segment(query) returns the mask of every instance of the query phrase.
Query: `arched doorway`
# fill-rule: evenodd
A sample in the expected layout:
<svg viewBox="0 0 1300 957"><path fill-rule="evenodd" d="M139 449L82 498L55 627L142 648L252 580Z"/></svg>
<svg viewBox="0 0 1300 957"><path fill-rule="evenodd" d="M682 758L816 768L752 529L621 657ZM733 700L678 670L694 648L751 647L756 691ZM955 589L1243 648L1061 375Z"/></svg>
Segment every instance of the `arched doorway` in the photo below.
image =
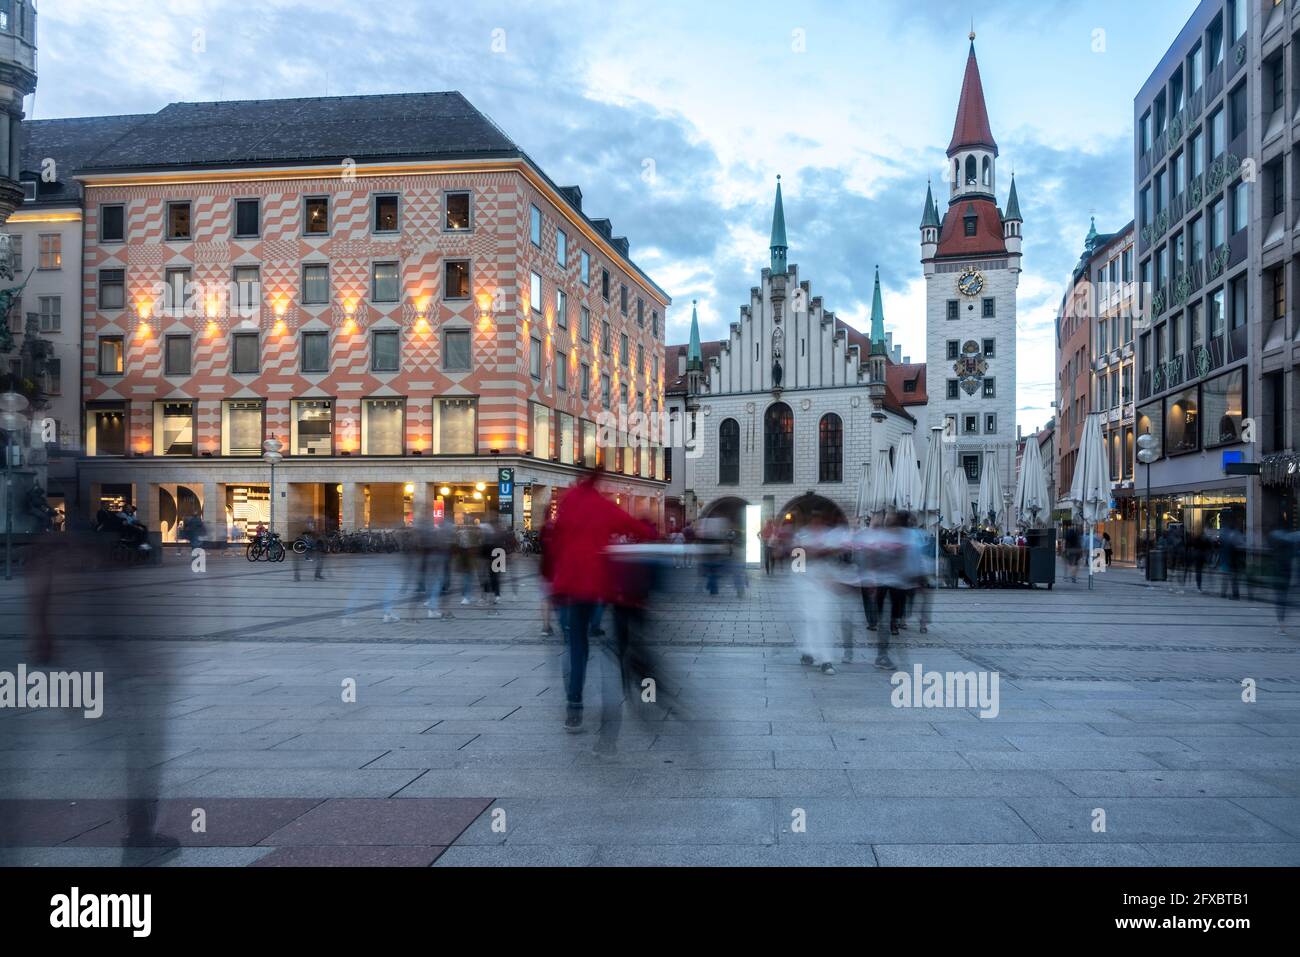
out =
<svg viewBox="0 0 1300 957"><path fill-rule="evenodd" d="M842 524L847 521L842 509L832 501L822 496L814 494L804 494L789 501L779 513L778 518L785 521L787 515L797 528L807 523L814 514L820 514L828 524Z"/></svg>
<svg viewBox="0 0 1300 957"><path fill-rule="evenodd" d="M730 496L717 499L711 502L699 514L700 519L720 518L726 521L735 528L743 528L745 520L745 511L749 504L746 500L738 497Z"/></svg>

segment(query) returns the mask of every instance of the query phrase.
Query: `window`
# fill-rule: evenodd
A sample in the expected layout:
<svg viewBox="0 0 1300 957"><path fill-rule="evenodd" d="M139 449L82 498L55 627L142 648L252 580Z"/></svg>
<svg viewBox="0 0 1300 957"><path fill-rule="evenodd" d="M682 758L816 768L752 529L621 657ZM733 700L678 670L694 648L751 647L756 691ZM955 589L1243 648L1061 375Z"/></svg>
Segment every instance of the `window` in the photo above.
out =
<svg viewBox="0 0 1300 957"><path fill-rule="evenodd" d="M264 426L264 402L260 400L223 400L221 414L222 437L221 452L222 456L260 456L263 451L262 446Z"/></svg>
<svg viewBox="0 0 1300 957"><path fill-rule="evenodd" d="M531 337L530 342L529 369L530 375L533 379L540 380L542 369L542 344L540 339Z"/></svg>
<svg viewBox="0 0 1300 957"><path fill-rule="evenodd" d="M601 281L602 297L607 303L610 299L610 276L608 270L602 268L601 273Z"/></svg>
<svg viewBox="0 0 1300 957"><path fill-rule="evenodd" d="M189 202L172 202L167 204L167 240L187 240L191 238L191 211Z"/></svg>
<svg viewBox="0 0 1300 957"><path fill-rule="evenodd" d="M982 299L982 318L995 318L995 299L990 297Z"/></svg>
<svg viewBox="0 0 1300 957"><path fill-rule="evenodd" d="M719 425L719 485L739 485L740 431L738 421L732 418L726 418Z"/></svg>
<svg viewBox="0 0 1300 957"><path fill-rule="evenodd" d="M1189 95L1197 92L1201 86L1204 78L1204 63L1203 50L1201 44L1197 43L1187 60L1187 88Z"/></svg>
<svg viewBox="0 0 1300 957"><path fill-rule="evenodd" d="M556 289L556 313L555 317L556 325L560 328L567 328L567 295L564 290Z"/></svg>
<svg viewBox="0 0 1300 957"><path fill-rule="evenodd" d="M19 234L10 234L11 252L11 260L15 276L17 276L23 273L23 237Z"/></svg>
<svg viewBox="0 0 1300 957"><path fill-rule="evenodd" d="M290 445L290 454L305 456L327 456L333 454L333 401L329 399L301 399L292 401L292 411Z"/></svg>
<svg viewBox="0 0 1300 957"><path fill-rule="evenodd" d="M1230 139L1235 140L1247 132L1247 84L1243 82L1230 93L1228 104L1230 123L1229 122Z"/></svg>
<svg viewBox="0 0 1300 957"><path fill-rule="evenodd" d="M842 420L834 413L828 413L821 418L819 425L819 482L842 482L843 438Z"/></svg>
<svg viewBox="0 0 1300 957"><path fill-rule="evenodd" d="M644 347L638 344L636 356L636 364L633 368L633 372L638 372L644 375L647 371L645 362L644 351Z"/></svg>
<svg viewBox="0 0 1300 957"><path fill-rule="evenodd" d="M165 270L165 306L167 313L173 316L184 316L187 294L187 288L190 284L191 278L191 271L187 268L179 268Z"/></svg>
<svg viewBox="0 0 1300 957"><path fill-rule="evenodd" d="M567 236L563 230L556 229L556 264L561 267L567 267Z"/></svg>
<svg viewBox="0 0 1300 957"><path fill-rule="evenodd" d="M1150 224L1153 219L1153 213L1151 187L1147 186L1142 189L1140 193L1140 225L1145 226Z"/></svg>
<svg viewBox="0 0 1300 957"><path fill-rule="evenodd" d="M1211 340L1221 338L1224 332L1226 312L1225 305L1225 293L1223 288L1219 288L1212 293L1210 298L1209 335Z"/></svg>
<svg viewBox="0 0 1300 957"><path fill-rule="evenodd" d="M580 309L580 335L583 341L590 341L591 336L590 319L590 312L588 307L582 306Z"/></svg>
<svg viewBox="0 0 1300 957"><path fill-rule="evenodd" d="M604 355L611 355L611 328L608 320L602 320L601 350Z"/></svg>
<svg viewBox="0 0 1300 957"><path fill-rule="evenodd" d="M1219 108L1212 115L1208 125L1209 137L1208 155L1211 160L1216 158L1225 150L1225 118L1223 109Z"/></svg>
<svg viewBox="0 0 1300 957"><path fill-rule="evenodd" d="M303 232L308 235L327 235L329 231L329 200L327 196L304 197L304 221Z"/></svg>
<svg viewBox="0 0 1300 957"><path fill-rule="evenodd" d="M1244 36L1247 26L1247 0L1231 0L1229 7L1231 14L1231 40L1234 44Z"/></svg>
<svg viewBox="0 0 1300 957"><path fill-rule="evenodd" d="M627 316L628 314L629 300L628 287L624 284L620 286L620 310L622 315Z"/></svg>
<svg viewBox="0 0 1300 957"><path fill-rule="evenodd" d="M445 201L446 207L444 229L448 231L467 231L471 229L471 194L467 191L457 191L445 193Z"/></svg>
<svg viewBox="0 0 1300 957"><path fill-rule="evenodd" d="M448 300L464 300L470 298L470 260L447 260L445 270L446 283L443 297Z"/></svg>
<svg viewBox="0 0 1300 957"><path fill-rule="evenodd" d="M978 434L978 416L973 413L968 413L963 416L963 434L971 435Z"/></svg>
<svg viewBox="0 0 1300 957"><path fill-rule="evenodd" d="M580 366L580 397L584 400L589 399L589 390L591 374L590 373L590 365L584 362Z"/></svg>
<svg viewBox="0 0 1300 957"><path fill-rule="evenodd" d="M1231 223L1233 235L1247 227L1248 223L1249 212L1248 185L1244 179L1234 185L1231 189L1232 209Z"/></svg>
<svg viewBox="0 0 1300 957"><path fill-rule="evenodd" d="M956 379L948 379L947 382L946 397L950 400L954 400L959 398L959 381Z"/></svg>
<svg viewBox="0 0 1300 957"><path fill-rule="evenodd" d="M652 310L651 317L652 315L652 336L658 340L659 335L659 318L657 310Z"/></svg>
<svg viewBox="0 0 1300 957"><path fill-rule="evenodd" d="M985 434L996 434L997 430L997 418L996 413L985 413L985 426L984 430Z"/></svg>
<svg viewBox="0 0 1300 957"><path fill-rule="evenodd" d="M533 271L530 275L530 308L533 313L540 314L542 310L542 280L540 275Z"/></svg>
<svg viewBox="0 0 1300 957"><path fill-rule="evenodd" d="M585 250L580 250L580 280L583 285L590 285L590 254Z"/></svg>
<svg viewBox="0 0 1300 957"><path fill-rule="evenodd" d="M1214 250L1221 246L1226 240L1225 205L1222 197L1212 203L1210 209L1210 249Z"/></svg>
<svg viewBox="0 0 1300 957"><path fill-rule="evenodd" d="M610 409L611 393L611 381L609 375L601 374L601 403L603 408Z"/></svg>
<svg viewBox="0 0 1300 957"><path fill-rule="evenodd" d="M563 412L557 412L557 448L559 461L563 464L575 464L575 443L574 428L575 422L572 416Z"/></svg>
<svg viewBox="0 0 1300 957"><path fill-rule="evenodd" d="M629 342L627 334L623 333L620 336L619 361L621 365L629 365Z"/></svg>
<svg viewBox="0 0 1300 957"><path fill-rule="evenodd" d="M362 424L361 455L386 455L395 456L404 454L404 422L405 400L398 398L364 399L362 403Z"/></svg>
<svg viewBox="0 0 1300 957"><path fill-rule="evenodd" d="M995 339L991 338L984 338L982 341L982 350L985 358L991 358L995 357Z"/></svg>
<svg viewBox="0 0 1300 957"><path fill-rule="evenodd" d="M959 358L960 350L960 345L959 340L947 340L946 344L947 352L947 359L952 360Z"/></svg>
<svg viewBox="0 0 1300 957"><path fill-rule="evenodd" d="M373 213L372 230L376 233L393 233L399 231L398 213L399 199L396 194L378 194L373 197Z"/></svg>
<svg viewBox="0 0 1300 957"><path fill-rule="evenodd" d="M254 197L253 199L237 199L234 204L235 238L252 238L260 235L260 201Z"/></svg>
<svg viewBox="0 0 1300 957"><path fill-rule="evenodd" d="M124 371L124 341L122 336L107 336L99 338L99 357L98 370L100 375L121 375Z"/></svg>
<svg viewBox="0 0 1300 957"><path fill-rule="evenodd" d="M1190 229L1191 240L1190 255L1190 260L1193 264L1201 262L1205 254L1205 224L1203 216L1197 216L1192 222Z"/></svg>
<svg viewBox="0 0 1300 957"><path fill-rule="evenodd" d="M191 355L192 341L190 335L166 335L165 340L164 365L164 374L168 376L189 376L191 372Z"/></svg>
<svg viewBox="0 0 1300 957"><path fill-rule="evenodd" d="M644 327L644 302L639 296L636 302L636 320L639 327Z"/></svg>
<svg viewBox="0 0 1300 957"><path fill-rule="evenodd" d="M1186 169L1185 156L1184 152L1179 152L1173 159L1171 163L1171 176L1170 193L1171 197L1179 196L1185 191L1186 177Z"/></svg>
<svg viewBox="0 0 1300 957"><path fill-rule="evenodd" d="M776 402L769 406L764 415L764 482L793 482L793 415L789 406L782 402Z"/></svg>
<svg viewBox="0 0 1300 957"><path fill-rule="evenodd" d="M476 430L477 398L456 397L435 399L433 406L434 411L433 454L476 454Z"/></svg>
<svg viewBox="0 0 1300 957"><path fill-rule="evenodd" d="M124 403L95 403L87 405L85 416L86 450L88 456L104 455L124 455L126 450L126 416Z"/></svg>
<svg viewBox="0 0 1300 957"><path fill-rule="evenodd" d="M582 466L589 468L593 468L597 465L598 455L596 427L595 423L583 419L581 423L582 439Z"/></svg>
<svg viewBox="0 0 1300 957"><path fill-rule="evenodd" d="M980 456L977 454L963 454L961 457L961 465L966 474L968 483L978 483L980 480Z"/></svg>
<svg viewBox="0 0 1300 957"><path fill-rule="evenodd" d="M126 269L99 269L99 308L104 309L119 309L126 305Z"/></svg>
<svg viewBox="0 0 1300 957"><path fill-rule="evenodd" d="M1186 152L1189 157L1189 175L1194 178L1200 176L1205 170L1204 134L1198 129L1189 139L1189 144Z"/></svg>
<svg viewBox="0 0 1300 957"><path fill-rule="evenodd" d="M976 235L978 221L977 217L971 216L964 217L964 230L965 236L972 237Z"/></svg>
<svg viewBox="0 0 1300 957"><path fill-rule="evenodd" d="M542 218L540 209L534 205L530 205L530 239L531 243L539 248L541 247L541 240Z"/></svg>
<svg viewBox="0 0 1300 957"><path fill-rule="evenodd" d="M959 304L958 300L947 300L947 320L955 320L959 318Z"/></svg>
<svg viewBox="0 0 1300 957"><path fill-rule="evenodd" d="M329 333L325 331L304 331L301 335L301 373L328 373L330 364L329 345Z"/></svg>
<svg viewBox="0 0 1300 957"><path fill-rule="evenodd" d="M194 456L194 403L190 401L155 401L153 405L154 417L154 427L153 446L155 455L172 456Z"/></svg>
<svg viewBox="0 0 1300 957"><path fill-rule="evenodd" d="M38 269L43 270L58 270L62 268L61 245L61 234L41 234L38 238Z"/></svg>
<svg viewBox="0 0 1300 957"><path fill-rule="evenodd" d="M1138 129L1139 151L1143 153L1147 152L1151 148L1152 142L1152 118L1149 109L1141 118Z"/></svg>
<svg viewBox="0 0 1300 957"><path fill-rule="evenodd" d="M1212 71L1223 62L1223 28L1221 20L1216 16L1208 30L1208 41L1209 51L1207 71Z"/></svg>
<svg viewBox="0 0 1300 957"><path fill-rule="evenodd" d="M530 454L536 457L546 459L550 458L550 415L551 411L548 407L535 403L531 403Z"/></svg>
<svg viewBox="0 0 1300 957"><path fill-rule="evenodd" d="M1165 403L1166 409L1163 439L1163 450L1165 454L1173 454L1196 451L1200 446L1197 388L1192 387L1181 392L1168 396Z"/></svg>
<svg viewBox="0 0 1300 957"><path fill-rule="evenodd" d="M260 306L260 272L258 266L235 266L233 276L236 288L236 311L241 317L248 318L255 317Z"/></svg>
<svg viewBox="0 0 1300 957"><path fill-rule="evenodd" d="M399 370L400 360L400 347L398 330L377 330L372 333L372 372L395 372Z"/></svg>
<svg viewBox="0 0 1300 957"><path fill-rule="evenodd" d="M567 379L568 357L567 353L557 350L555 354L556 388L563 391L568 391Z"/></svg>
<svg viewBox="0 0 1300 957"><path fill-rule="evenodd" d="M1234 330L1245 326L1247 319L1247 274L1242 273L1232 279L1230 283L1231 326Z"/></svg>
<svg viewBox="0 0 1300 957"><path fill-rule="evenodd" d="M41 332L61 332L61 296L42 296L38 298L39 320L39 328Z"/></svg>
<svg viewBox="0 0 1300 957"><path fill-rule="evenodd" d="M372 301L377 303L382 302L398 302L399 296L398 262L377 262L372 265Z"/></svg>
<svg viewBox="0 0 1300 957"><path fill-rule="evenodd" d="M232 337L232 352L231 373L236 374L257 374L259 370L259 338L257 333L234 333Z"/></svg>
<svg viewBox="0 0 1300 957"><path fill-rule="evenodd" d="M43 389L49 395L61 395L61 359L54 357L48 357L45 364Z"/></svg>
<svg viewBox="0 0 1300 957"><path fill-rule="evenodd" d="M1205 425L1204 445L1208 448L1242 442L1242 424L1244 412L1243 369L1238 368L1222 376L1206 381L1202 388L1203 409Z"/></svg>
<svg viewBox="0 0 1300 957"><path fill-rule="evenodd" d="M444 371L464 372L471 370L471 333L469 329L447 329L444 333L443 364Z"/></svg>
<svg viewBox="0 0 1300 957"><path fill-rule="evenodd" d="M103 243L124 242L125 209L124 205L118 204L100 206L99 229L99 240Z"/></svg>
<svg viewBox="0 0 1300 957"><path fill-rule="evenodd" d="M994 377L986 377L983 381L983 392L982 394L984 398L992 398L996 397L996 381Z"/></svg>
<svg viewBox="0 0 1300 957"><path fill-rule="evenodd" d="M301 297L303 304L327 304L330 299L330 290L329 267L327 263L305 263L303 267L303 276Z"/></svg>

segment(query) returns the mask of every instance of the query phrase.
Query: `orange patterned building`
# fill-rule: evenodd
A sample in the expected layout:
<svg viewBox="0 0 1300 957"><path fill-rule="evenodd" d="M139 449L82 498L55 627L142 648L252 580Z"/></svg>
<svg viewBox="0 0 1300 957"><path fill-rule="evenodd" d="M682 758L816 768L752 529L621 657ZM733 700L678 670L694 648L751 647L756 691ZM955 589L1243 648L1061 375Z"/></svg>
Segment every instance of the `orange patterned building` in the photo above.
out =
<svg viewBox="0 0 1300 957"><path fill-rule="evenodd" d="M627 239L614 236L608 220L587 218L578 187L557 187L523 151L457 93L171 105L135 125L76 172L84 187L83 426L82 501L90 511L129 500L166 542L189 512L201 512L211 535L223 528L231 541L271 515L270 468L261 458L265 440L284 446L275 477L274 524L294 535L311 519L330 527L397 526L425 515L532 524L558 489L570 485L583 465L601 464L612 473L609 491L635 513L662 516L663 450L616 434L597 442L601 414L662 411L664 316L671 299L629 259ZM517 495L505 510L496 496L499 468L513 468Z"/></svg>

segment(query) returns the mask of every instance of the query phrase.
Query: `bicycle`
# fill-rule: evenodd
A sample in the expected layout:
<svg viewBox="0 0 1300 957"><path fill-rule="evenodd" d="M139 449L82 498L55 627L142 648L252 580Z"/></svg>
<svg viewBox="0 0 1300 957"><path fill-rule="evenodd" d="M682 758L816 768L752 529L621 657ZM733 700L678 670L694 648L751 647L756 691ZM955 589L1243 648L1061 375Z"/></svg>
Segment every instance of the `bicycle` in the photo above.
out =
<svg viewBox="0 0 1300 957"><path fill-rule="evenodd" d="M246 548L246 557L249 562L255 562L263 560L271 562L284 562L287 551L278 533L271 532L266 535L257 537L250 541Z"/></svg>

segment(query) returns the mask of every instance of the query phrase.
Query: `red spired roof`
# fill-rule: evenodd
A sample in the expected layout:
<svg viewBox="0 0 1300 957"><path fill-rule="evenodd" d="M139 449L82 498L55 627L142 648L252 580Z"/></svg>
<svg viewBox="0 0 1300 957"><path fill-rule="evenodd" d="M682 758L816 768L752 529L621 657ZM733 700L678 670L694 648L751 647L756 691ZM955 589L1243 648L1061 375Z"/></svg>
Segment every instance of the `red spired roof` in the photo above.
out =
<svg viewBox="0 0 1300 957"><path fill-rule="evenodd" d="M1007 252L1004 238L1002 217L996 205L991 200L980 198L960 199L950 206L944 216L936 257L966 257L975 255ZM966 236L965 217L972 211L976 214L977 222L974 236Z"/></svg>
<svg viewBox="0 0 1300 957"><path fill-rule="evenodd" d="M962 148L985 147L992 150L995 156L999 153L991 131L979 70L972 40L964 77L952 139L948 148L949 157Z"/></svg>

